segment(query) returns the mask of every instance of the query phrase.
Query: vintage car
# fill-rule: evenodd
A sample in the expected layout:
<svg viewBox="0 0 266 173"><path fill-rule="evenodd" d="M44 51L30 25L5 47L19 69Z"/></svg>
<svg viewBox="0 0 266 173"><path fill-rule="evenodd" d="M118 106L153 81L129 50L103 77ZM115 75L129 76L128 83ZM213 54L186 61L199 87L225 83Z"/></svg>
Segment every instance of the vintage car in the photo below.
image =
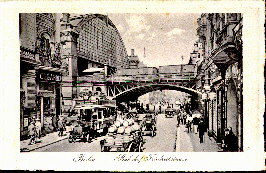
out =
<svg viewBox="0 0 266 173"><path fill-rule="evenodd" d="M145 118L142 123L142 134L145 135L151 135L152 137L156 135L156 115L154 114L147 114Z"/></svg>
<svg viewBox="0 0 266 173"><path fill-rule="evenodd" d="M85 104L83 105L79 105L74 108L74 110L78 112L78 120L71 131L70 132L69 138L69 142L75 142L76 140L80 140L89 142L92 139L98 136L106 134L110 125L113 124L113 123L115 119L115 115L113 110L112 107L108 106L98 105Z"/></svg>
<svg viewBox="0 0 266 173"><path fill-rule="evenodd" d="M165 116L166 118L170 118L174 117L175 113L175 109L171 108L172 107L167 107L165 110Z"/></svg>

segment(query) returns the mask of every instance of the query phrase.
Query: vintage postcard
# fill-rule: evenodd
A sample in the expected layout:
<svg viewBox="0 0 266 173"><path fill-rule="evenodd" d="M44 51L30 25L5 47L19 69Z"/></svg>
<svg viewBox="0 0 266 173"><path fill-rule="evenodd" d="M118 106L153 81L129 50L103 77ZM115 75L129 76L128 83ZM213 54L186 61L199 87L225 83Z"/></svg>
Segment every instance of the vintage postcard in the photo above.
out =
<svg viewBox="0 0 266 173"><path fill-rule="evenodd" d="M98 1L69 2L29 2L3 3L1 18L2 37L1 56L3 60L3 85L1 89L4 99L0 102L4 106L1 113L3 120L1 126L3 130L1 134L1 169L54 170L80 170L169 171L264 170L264 153L263 118L265 101L264 90L265 37L264 33L265 11L263 2L258 1L243 2L239 1Z"/></svg>

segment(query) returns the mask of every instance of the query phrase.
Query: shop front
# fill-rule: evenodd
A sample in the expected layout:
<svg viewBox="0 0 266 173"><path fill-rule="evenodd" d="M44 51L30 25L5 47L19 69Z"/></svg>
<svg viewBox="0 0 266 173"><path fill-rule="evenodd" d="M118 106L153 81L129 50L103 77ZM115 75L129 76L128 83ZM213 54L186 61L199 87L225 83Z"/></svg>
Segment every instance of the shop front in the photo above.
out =
<svg viewBox="0 0 266 173"><path fill-rule="evenodd" d="M36 97L37 103L37 115L38 119L40 119L42 127L42 131L44 134L52 132L56 130L57 128L57 124L58 118L61 113L61 91L60 87L61 79L61 73L58 73L49 71L39 70L37 74L38 78L38 84L37 99Z"/></svg>
<svg viewBox="0 0 266 173"><path fill-rule="evenodd" d="M32 64L21 61L20 64L20 73L21 71L20 80L20 134L21 140L26 139L28 136L28 127L32 120L36 118L36 84L35 80L36 76L36 71L34 65Z"/></svg>

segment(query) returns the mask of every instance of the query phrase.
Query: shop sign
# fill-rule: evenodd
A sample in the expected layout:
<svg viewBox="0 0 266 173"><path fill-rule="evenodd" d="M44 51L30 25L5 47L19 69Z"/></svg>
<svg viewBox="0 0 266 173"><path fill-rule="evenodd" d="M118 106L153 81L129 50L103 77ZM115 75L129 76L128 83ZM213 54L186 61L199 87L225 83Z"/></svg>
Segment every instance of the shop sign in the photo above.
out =
<svg viewBox="0 0 266 173"><path fill-rule="evenodd" d="M40 90L38 93L38 96L49 97L53 97L54 95L55 94L51 91L44 90Z"/></svg>
<svg viewBox="0 0 266 173"><path fill-rule="evenodd" d="M55 81L60 82L62 80L62 76L57 74L44 72L40 72L42 73L39 73L39 79L42 81Z"/></svg>

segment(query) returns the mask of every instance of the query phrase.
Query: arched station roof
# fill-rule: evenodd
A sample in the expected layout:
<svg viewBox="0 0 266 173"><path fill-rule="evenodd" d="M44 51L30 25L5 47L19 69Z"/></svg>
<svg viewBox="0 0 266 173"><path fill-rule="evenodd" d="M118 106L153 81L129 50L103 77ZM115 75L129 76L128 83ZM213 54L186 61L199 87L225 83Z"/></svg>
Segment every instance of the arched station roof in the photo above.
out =
<svg viewBox="0 0 266 173"><path fill-rule="evenodd" d="M174 90L184 92L196 97L200 97L202 93L199 92L193 89L175 85L167 84L150 84L148 85L140 86L131 88L127 90L120 93L112 98L112 99L117 101L120 102L127 101L131 101L135 100L142 95L143 95L150 92L158 90Z"/></svg>

